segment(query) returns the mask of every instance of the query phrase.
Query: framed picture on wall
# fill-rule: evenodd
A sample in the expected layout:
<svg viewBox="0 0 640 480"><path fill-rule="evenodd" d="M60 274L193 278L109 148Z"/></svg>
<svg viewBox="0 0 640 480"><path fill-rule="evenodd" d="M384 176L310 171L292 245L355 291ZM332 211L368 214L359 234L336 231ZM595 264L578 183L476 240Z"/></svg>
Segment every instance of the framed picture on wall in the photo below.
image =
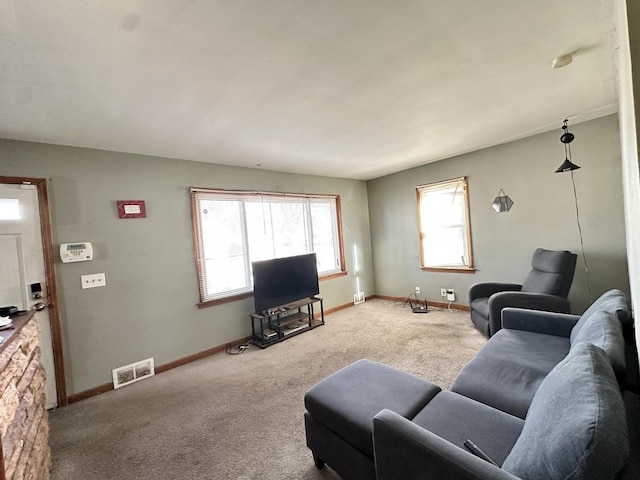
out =
<svg viewBox="0 0 640 480"><path fill-rule="evenodd" d="M117 200L118 214L119 218L146 218L146 210L145 201L141 200Z"/></svg>

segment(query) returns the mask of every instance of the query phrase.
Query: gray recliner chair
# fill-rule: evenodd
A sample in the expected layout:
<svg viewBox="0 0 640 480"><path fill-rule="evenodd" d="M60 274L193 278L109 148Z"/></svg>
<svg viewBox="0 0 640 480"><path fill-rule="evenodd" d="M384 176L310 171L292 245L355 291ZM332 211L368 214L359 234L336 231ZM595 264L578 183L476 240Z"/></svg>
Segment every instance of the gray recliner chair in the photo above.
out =
<svg viewBox="0 0 640 480"><path fill-rule="evenodd" d="M480 283L472 285L469 290L469 302L472 322L484 334L489 338L501 328L501 312L503 308L508 307L525 308L535 310L541 310L559 313L571 313L570 304L567 298L574 277L577 255L567 251L553 251L539 248L534 251L531 263L532 269L523 284L503 283Z"/></svg>

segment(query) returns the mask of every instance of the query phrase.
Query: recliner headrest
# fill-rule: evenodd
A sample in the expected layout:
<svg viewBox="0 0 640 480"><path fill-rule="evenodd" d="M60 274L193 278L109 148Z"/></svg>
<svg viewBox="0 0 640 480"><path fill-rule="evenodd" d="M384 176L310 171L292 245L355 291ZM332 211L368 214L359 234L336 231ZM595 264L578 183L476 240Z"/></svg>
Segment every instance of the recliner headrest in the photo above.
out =
<svg viewBox="0 0 640 480"><path fill-rule="evenodd" d="M531 263L532 268L539 271L550 273L565 273L567 269L567 266L571 258L572 253L568 251L554 251L537 248L533 255Z"/></svg>

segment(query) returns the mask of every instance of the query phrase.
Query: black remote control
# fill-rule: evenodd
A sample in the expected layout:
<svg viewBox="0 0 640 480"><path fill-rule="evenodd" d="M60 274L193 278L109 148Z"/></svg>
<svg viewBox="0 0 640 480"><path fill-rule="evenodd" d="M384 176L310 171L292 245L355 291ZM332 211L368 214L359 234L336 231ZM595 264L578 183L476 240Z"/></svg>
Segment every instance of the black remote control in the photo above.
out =
<svg viewBox="0 0 640 480"><path fill-rule="evenodd" d="M474 443L468 439L464 443L464 445L469 451L477 456L482 459L496 466L498 466L496 462L494 461L483 451Z"/></svg>

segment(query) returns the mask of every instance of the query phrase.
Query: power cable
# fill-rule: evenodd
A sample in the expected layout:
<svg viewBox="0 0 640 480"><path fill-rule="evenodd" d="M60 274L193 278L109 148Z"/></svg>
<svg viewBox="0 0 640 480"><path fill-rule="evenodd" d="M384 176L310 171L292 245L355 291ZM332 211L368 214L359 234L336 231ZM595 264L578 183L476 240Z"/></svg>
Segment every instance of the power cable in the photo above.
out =
<svg viewBox="0 0 640 480"><path fill-rule="evenodd" d="M243 353L249 348L251 347L251 343L245 343L247 344L238 345L238 346L234 348L231 344L227 344L226 347L226 353L230 355L237 355Z"/></svg>
<svg viewBox="0 0 640 480"><path fill-rule="evenodd" d="M574 197L576 212L576 220L578 229L582 255L583 259L586 277L586 281L587 285L590 303L594 303L593 302L591 287L589 277L588 266L584 248L583 236L579 216L579 212L578 199L577 195L575 182L574 177L573 170L570 171L573 188Z"/></svg>

